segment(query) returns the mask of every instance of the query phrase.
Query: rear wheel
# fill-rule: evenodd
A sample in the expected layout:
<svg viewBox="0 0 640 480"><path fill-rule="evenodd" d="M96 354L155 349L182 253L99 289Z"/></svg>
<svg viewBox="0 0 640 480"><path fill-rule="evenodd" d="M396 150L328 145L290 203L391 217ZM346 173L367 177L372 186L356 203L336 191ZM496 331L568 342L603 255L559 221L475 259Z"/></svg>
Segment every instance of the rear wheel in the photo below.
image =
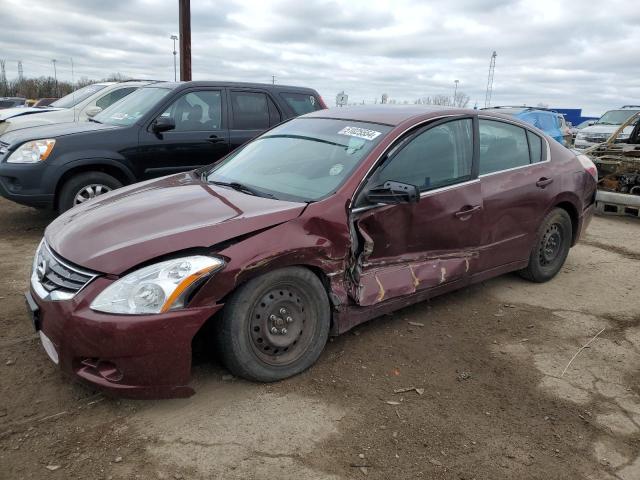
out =
<svg viewBox="0 0 640 480"><path fill-rule="evenodd" d="M115 189L122 187L122 183L114 177L103 172L94 171L77 174L65 182L60 192L58 204L58 209L60 213L64 212L75 206Z"/></svg>
<svg viewBox="0 0 640 480"><path fill-rule="evenodd" d="M251 380L269 382L286 378L306 370L318 359L327 341L330 323L330 309L326 291L317 276L307 269L300 267L289 267L264 274L248 282L237 290L226 304L217 333L217 341L223 362L233 374Z"/></svg>
<svg viewBox="0 0 640 480"><path fill-rule="evenodd" d="M536 282L545 282L553 278L563 266L569 251L572 239L572 220L564 209L556 208L545 217L538 231L535 245L531 253L528 266L518 273L526 279Z"/></svg>

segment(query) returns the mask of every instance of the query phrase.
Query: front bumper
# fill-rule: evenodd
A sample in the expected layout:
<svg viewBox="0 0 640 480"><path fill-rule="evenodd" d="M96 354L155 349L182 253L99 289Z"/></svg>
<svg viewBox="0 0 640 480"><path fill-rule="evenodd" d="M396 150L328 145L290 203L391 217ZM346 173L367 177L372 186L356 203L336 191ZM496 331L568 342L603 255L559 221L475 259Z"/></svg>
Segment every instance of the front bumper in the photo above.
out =
<svg viewBox="0 0 640 480"><path fill-rule="evenodd" d="M154 315L112 315L93 311L89 307L90 301L111 282L103 278L97 278L72 299L61 301L42 300L31 287L26 297L37 305L36 326L51 343L57 356L61 370L84 382L116 396L130 398L161 398L186 397L193 394L194 390L189 385L192 358L191 345L193 337L209 318L221 309L223 305L215 305L211 307L192 308Z"/></svg>
<svg viewBox="0 0 640 480"><path fill-rule="evenodd" d="M56 169L48 165L38 164L10 164L3 161L0 165L0 195L10 200L23 205L45 208L50 208L54 206L55 188L55 182L58 176Z"/></svg>

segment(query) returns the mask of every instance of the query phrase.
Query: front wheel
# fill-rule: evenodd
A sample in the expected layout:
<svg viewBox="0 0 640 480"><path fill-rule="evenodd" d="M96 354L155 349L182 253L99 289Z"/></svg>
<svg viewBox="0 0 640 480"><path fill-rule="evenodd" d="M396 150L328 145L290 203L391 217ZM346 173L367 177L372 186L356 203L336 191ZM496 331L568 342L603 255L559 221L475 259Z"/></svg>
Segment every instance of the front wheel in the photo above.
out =
<svg viewBox="0 0 640 480"><path fill-rule="evenodd" d="M295 375L309 368L319 357L327 341L330 325L330 308L326 291L318 277L309 270L301 267L289 267L270 272L249 281L236 291L226 305L216 333L218 346L225 366L235 375L254 381L269 382L280 380Z"/></svg>
<svg viewBox="0 0 640 480"><path fill-rule="evenodd" d="M60 195L58 201L58 211L62 213L86 201L123 186L121 182L112 176L103 172L93 171L78 174L67 180L60 191Z"/></svg>
<svg viewBox="0 0 640 480"><path fill-rule="evenodd" d="M537 233L536 242L530 255L528 266L519 272L522 277L532 281L541 283L552 279L562 267L568 254L572 240L572 220L564 209L556 208L545 217Z"/></svg>

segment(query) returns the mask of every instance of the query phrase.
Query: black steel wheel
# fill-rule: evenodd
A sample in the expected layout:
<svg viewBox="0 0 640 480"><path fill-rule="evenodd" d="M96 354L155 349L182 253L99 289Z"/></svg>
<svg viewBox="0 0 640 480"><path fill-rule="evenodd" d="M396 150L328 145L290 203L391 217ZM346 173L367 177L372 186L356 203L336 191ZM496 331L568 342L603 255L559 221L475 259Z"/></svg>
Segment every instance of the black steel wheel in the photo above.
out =
<svg viewBox="0 0 640 480"><path fill-rule="evenodd" d="M299 267L288 267L265 274L250 281L238 289L226 305L216 334L223 362L233 374L252 380L263 381L276 381L296 374L306 369L316 361L322 351L327 340L330 322L330 310L326 291L317 276L307 269Z"/></svg>
<svg viewBox="0 0 640 480"><path fill-rule="evenodd" d="M526 279L537 282L545 282L553 278L563 266L572 243L572 225L571 218L565 210L556 208L547 215L539 228L534 246L529 259L529 265L519 273Z"/></svg>

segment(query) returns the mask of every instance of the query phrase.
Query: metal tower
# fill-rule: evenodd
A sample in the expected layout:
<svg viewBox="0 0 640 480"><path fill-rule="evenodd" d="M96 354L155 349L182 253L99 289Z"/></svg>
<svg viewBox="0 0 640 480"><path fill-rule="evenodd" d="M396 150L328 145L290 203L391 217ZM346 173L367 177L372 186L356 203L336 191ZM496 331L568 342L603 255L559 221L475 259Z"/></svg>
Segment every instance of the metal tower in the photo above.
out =
<svg viewBox="0 0 640 480"><path fill-rule="evenodd" d="M18 79L21 83L23 79L23 69L22 62L20 61L17 62L18 72Z"/></svg>
<svg viewBox="0 0 640 480"><path fill-rule="evenodd" d="M489 69L487 86L485 98L485 107L489 107L491 102L492 93L494 76L496 59L497 55L496 51L493 51L490 62Z"/></svg>

